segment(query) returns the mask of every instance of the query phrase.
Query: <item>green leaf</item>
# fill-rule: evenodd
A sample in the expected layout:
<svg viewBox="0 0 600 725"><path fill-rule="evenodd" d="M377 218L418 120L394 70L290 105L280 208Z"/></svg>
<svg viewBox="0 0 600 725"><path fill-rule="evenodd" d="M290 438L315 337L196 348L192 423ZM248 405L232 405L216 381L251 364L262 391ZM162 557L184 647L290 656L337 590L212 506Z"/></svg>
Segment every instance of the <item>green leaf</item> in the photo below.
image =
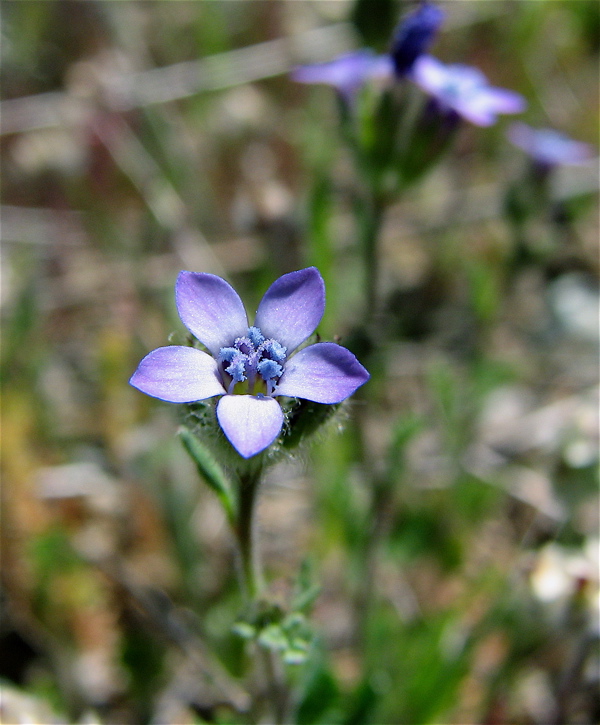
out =
<svg viewBox="0 0 600 725"><path fill-rule="evenodd" d="M331 710L336 704L339 698L339 690L338 685L332 673L324 662L318 660L314 669L310 672L302 693L295 720L296 725L312 725L325 722L324 716L331 714ZM327 722L331 723L333 719L329 718Z"/></svg>
<svg viewBox="0 0 600 725"><path fill-rule="evenodd" d="M311 607L319 595L322 588L320 584L314 581L313 565L308 559L304 559L301 564L294 587L295 590L291 608L294 613L306 613Z"/></svg>
<svg viewBox="0 0 600 725"><path fill-rule="evenodd" d="M181 426L178 433L186 450L196 465L198 472L208 485L216 494L224 508L230 523L235 523L237 507L237 502L229 481L223 470L206 447L201 442L189 429Z"/></svg>
<svg viewBox="0 0 600 725"><path fill-rule="evenodd" d="M377 702L377 694L368 680L361 683L354 694L350 699L349 706L349 711L344 720L342 725L365 725L370 721Z"/></svg>

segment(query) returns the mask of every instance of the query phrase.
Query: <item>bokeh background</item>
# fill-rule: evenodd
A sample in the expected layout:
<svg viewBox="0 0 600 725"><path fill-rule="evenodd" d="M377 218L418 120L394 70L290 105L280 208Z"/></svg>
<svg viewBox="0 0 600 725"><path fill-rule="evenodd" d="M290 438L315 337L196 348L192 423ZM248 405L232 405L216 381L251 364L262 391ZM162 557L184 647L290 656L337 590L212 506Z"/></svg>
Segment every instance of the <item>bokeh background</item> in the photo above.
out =
<svg viewBox="0 0 600 725"><path fill-rule="evenodd" d="M365 0L87 2L21 0L2 4L2 557L0 659L3 723L242 723L247 667L241 640L230 629L240 609L229 530L215 498L200 480L176 436L178 408L142 395L128 385L129 376L149 349L186 339L174 307L173 284L180 269L217 273L232 281L252 311L270 282L282 273L316 263L327 282L327 312L319 331L324 339L350 340L362 299L351 191L358 181L338 132L337 107L332 89L293 84L288 72L298 63L322 61L364 44L384 51L396 22L409 3ZM343 431L330 427L302 457L274 468L264 484L260 510L260 540L273 599L288 602L299 575L321 586L311 616L315 640L307 663L289 668L299 698L295 722L331 724L461 723L562 725L598 721L598 163L557 169L552 181L553 203L530 221L531 255L515 262L512 228L503 211L507 189L522 176L527 160L506 138L507 119L486 130L465 125L446 159L389 211L381 236L382 295L386 306L386 373L356 398ZM530 104L522 119L597 145L599 6L594 0L441 2L449 16L433 51L443 61L477 64L496 85L520 91ZM380 497L377 480L394 481Z"/></svg>

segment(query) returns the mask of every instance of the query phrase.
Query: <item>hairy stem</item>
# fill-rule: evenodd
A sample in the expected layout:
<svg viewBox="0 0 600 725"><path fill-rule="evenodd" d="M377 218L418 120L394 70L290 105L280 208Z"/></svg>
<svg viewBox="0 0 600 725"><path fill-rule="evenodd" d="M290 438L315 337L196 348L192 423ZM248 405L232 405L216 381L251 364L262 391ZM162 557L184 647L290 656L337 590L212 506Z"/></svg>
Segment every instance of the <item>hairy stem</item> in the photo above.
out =
<svg viewBox="0 0 600 725"><path fill-rule="evenodd" d="M256 511L262 473L262 467L239 474L238 511L234 529L238 545L240 585L247 605L251 608L258 604L264 584L256 542ZM255 646L256 665L260 670L265 692L270 708L270 721L275 725L283 725L286 720L289 696L281 665L276 654L263 648L258 642Z"/></svg>
<svg viewBox="0 0 600 725"><path fill-rule="evenodd" d="M262 470L239 475L239 488L238 511L235 529L239 552L239 573L242 592L247 602L255 601L259 594L262 583L257 549L255 545L256 531L256 505Z"/></svg>

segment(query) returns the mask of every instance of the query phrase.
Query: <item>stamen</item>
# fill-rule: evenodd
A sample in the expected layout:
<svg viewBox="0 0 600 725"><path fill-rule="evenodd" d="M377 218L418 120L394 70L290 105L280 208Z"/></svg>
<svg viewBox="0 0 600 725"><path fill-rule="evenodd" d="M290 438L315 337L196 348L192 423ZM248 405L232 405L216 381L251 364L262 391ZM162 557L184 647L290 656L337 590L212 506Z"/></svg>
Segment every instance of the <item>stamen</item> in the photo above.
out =
<svg viewBox="0 0 600 725"><path fill-rule="evenodd" d="M244 391L253 395L257 372L266 384L267 394L271 395L279 378L283 373L283 362L285 361L287 348L283 346L276 340L270 338L266 340L259 327L253 326L248 329L247 336L236 338L232 347L222 347L217 358L223 365L224 372L231 376L231 383L227 386L229 395L233 393L236 384L247 381Z"/></svg>
<svg viewBox="0 0 600 725"><path fill-rule="evenodd" d="M247 379L245 374L247 358L245 355L239 353L231 359L231 364L224 370L233 378L235 382L241 382Z"/></svg>
<svg viewBox="0 0 600 725"><path fill-rule="evenodd" d="M223 362L231 362L234 356L239 355L239 350L234 347L222 347L219 353L218 359Z"/></svg>
<svg viewBox="0 0 600 725"><path fill-rule="evenodd" d="M240 337L235 340L234 345L240 352L246 355L249 355L255 352L255 347L252 341L249 337Z"/></svg>
<svg viewBox="0 0 600 725"><path fill-rule="evenodd" d="M283 346L277 341L273 339L267 339L261 346L262 353L271 359L281 363L285 360L287 348Z"/></svg>
<svg viewBox="0 0 600 725"><path fill-rule="evenodd" d="M256 349L258 348L265 339L261 331L258 327L253 326L248 329L248 337Z"/></svg>
<svg viewBox="0 0 600 725"><path fill-rule="evenodd" d="M273 378L281 376L283 369L281 365L273 360L265 358L258 363L257 370L266 382Z"/></svg>

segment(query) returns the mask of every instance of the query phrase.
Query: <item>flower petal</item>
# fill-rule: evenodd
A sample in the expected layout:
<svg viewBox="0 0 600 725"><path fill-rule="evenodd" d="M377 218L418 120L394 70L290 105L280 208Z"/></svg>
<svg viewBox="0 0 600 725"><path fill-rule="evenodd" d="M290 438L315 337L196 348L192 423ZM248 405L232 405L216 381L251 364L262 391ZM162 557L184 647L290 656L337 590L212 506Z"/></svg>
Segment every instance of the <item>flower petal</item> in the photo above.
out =
<svg viewBox="0 0 600 725"><path fill-rule="evenodd" d="M394 32L391 49L391 53L398 78L404 76L412 67L416 59L424 53L433 40L445 17L445 12L435 5L424 1L416 10L405 17Z"/></svg>
<svg viewBox="0 0 600 725"><path fill-rule="evenodd" d="M279 403L273 398L261 396L239 395L225 395L219 402L217 408L217 417L220 425L231 444L245 458L252 457L266 448L272 443L279 433L283 424L283 414Z"/></svg>
<svg viewBox="0 0 600 725"><path fill-rule="evenodd" d="M217 357L221 348L232 344L235 339L246 334L248 329L248 322L244 306L238 294L224 279L212 274L183 271L178 275L175 292L176 304L181 320L191 333Z"/></svg>
<svg viewBox="0 0 600 725"><path fill-rule="evenodd" d="M286 363L284 372L274 394L301 398L320 403L334 404L344 400L369 379L370 375L351 352L345 348L334 343L326 342L311 345L301 350Z"/></svg>
<svg viewBox="0 0 600 725"><path fill-rule="evenodd" d="M265 338L273 338L286 347L288 355L314 332L323 315L325 304L325 285L319 272L314 266L305 269L283 275L270 286L259 305L256 317L255 325L260 328Z"/></svg>
<svg viewBox="0 0 600 725"><path fill-rule="evenodd" d="M156 349L143 358L129 382L141 392L168 402L179 403L201 400L226 393L219 379L216 361L208 354L195 348L179 346L168 346Z"/></svg>
<svg viewBox="0 0 600 725"><path fill-rule="evenodd" d="M537 163L550 166L564 164L578 165L586 163L592 157L592 149L588 144L574 140L558 131L548 128L535 129L522 122L514 122L508 129L507 136L512 143L527 153Z"/></svg>
<svg viewBox="0 0 600 725"><path fill-rule="evenodd" d="M518 113L525 109L526 101L520 94L506 89L492 87L483 73L477 69L461 64L446 65L431 56L423 55L416 60L410 74L413 81L443 106L453 110L465 119L477 125L488 126L494 123L498 113Z"/></svg>
<svg viewBox="0 0 600 725"><path fill-rule="evenodd" d="M494 87L488 88L488 102L493 105L496 113L511 114L521 113L527 109L527 102L521 94L510 90Z"/></svg>
<svg viewBox="0 0 600 725"><path fill-rule="evenodd" d="M526 106L525 99L518 93L499 88L487 87L479 90L471 97L456 100L453 105L457 113L467 120L476 125L483 126L490 126L495 122L498 114L509 114L522 112Z"/></svg>
<svg viewBox="0 0 600 725"><path fill-rule="evenodd" d="M488 103L485 97L481 96L476 98L462 100L458 99L453 102L450 106L460 117L480 127L487 127L494 124L497 117L494 107Z"/></svg>
<svg viewBox="0 0 600 725"><path fill-rule="evenodd" d="M442 89L447 82L447 70L445 65L432 56L426 55L421 55L415 62L412 67L410 75L414 82L424 90L433 94Z"/></svg>
<svg viewBox="0 0 600 725"><path fill-rule="evenodd" d="M336 88L344 95L349 98L366 82L371 78L383 77L390 78L393 70L391 59L388 55L375 55L371 50L362 49L344 54L328 62L297 67L292 73L292 80L303 83L321 83L330 85Z"/></svg>

